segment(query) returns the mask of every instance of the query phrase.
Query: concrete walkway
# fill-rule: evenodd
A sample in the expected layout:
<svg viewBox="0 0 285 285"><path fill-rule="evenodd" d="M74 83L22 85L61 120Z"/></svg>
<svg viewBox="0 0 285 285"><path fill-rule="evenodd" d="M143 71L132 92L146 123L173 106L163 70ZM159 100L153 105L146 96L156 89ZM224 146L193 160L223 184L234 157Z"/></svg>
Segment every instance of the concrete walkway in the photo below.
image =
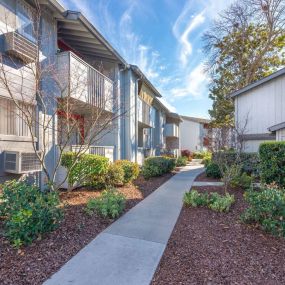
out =
<svg viewBox="0 0 285 285"><path fill-rule="evenodd" d="M183 194L190 189L195 177L203 171L203 166L186 166L180 172L165 183L145 199L129 211L100 234L69 261L56 273L48 280L43 285L111 285L115 284L122 285L145 285L150 283L161 258L181 210Z"/></svg>

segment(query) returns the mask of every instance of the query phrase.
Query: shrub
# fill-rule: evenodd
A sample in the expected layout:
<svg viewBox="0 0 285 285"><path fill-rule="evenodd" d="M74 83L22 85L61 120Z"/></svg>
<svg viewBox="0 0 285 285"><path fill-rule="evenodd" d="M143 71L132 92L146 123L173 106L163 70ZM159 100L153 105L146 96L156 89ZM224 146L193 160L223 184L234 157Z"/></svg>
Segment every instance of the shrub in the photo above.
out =
<svg viewBox="0 0 285 285"><path fill-rule="evenodd" d="M108 168L106 175L104 177L104 182L102 181L103 182L105 187L112 186L120 186L124 184L124 177L125 173L123 168L122 165L121 165L117 163L111 163Z"/></svg>
<svg viewBox="0 0 285 285"><path fill-rule="evenodd" d="M193 158L196 159L203 159L204 155L203 156L203 152L194 152L193 154Z"/></svg>
<svg viewBox="0 0 285 285"><path fill-rule="evenodd" d="M127 184L131 182L138 177L140 171L139 166L138 164L127 160L119 160L115 162L115 165L119 166L123 169L124 173L124 181L123 179L124 184Z"/></svg>
<svg viewBox="0 0 285 285"><path fill-rule="evenodd" d="M147 179L151 177L158 176L160 176L166 173L170 172L175 168L176 160L175 158L161 157L163 156L157 156L155 157L150 157L146 159L145 160L142 169L142 175Z"/></svg>
<svg viewBox="0 0 285 285"><path fill-rule="evenodd" d="M227 193L224 195L220 195L217 193L210 193L209 198L209 202L208 207L213 210L219 212L229 212L230 207L234 202L235 201L234 196Z"/></svg>
<svg viewBox="0 0 285 285"><path fill-rule="evenodd" d="M177 158L176 162L176 166L180 167L181 166L186 166L187 165L187 161L188 161L187 157L186 157L181 156Z"/></svg>
<svg viewBox="0 0 285 285"><path fill-rule="evenodd" d="M238 174L231 179L230 184L231 187L239 187L245 189L251 188L250 187L252 183L253 178L244 172L242 173L239 172Z"/></svg>
<svg viewBox="0 0 285 285"><path fill-rule="evenodd" d="M208 194L206 193L199 193L199 192L195 190L191 190L190 192L186 192L184 195L183 201L186 206L198 207L199 206L207 206L208 204Z"/></svg>
<svg viewBox="0 0 285 285"><path fill-rule="evenodd" d="M108 158L102 156L90 154L82 154L77 158L78 154L74 152L67 152L63 154L61 164L69 170L68 181L69 185L76 185L74 184L85 186L89 186L91 185L95 187L100 188L104 186L105 180L105 176L107 172L109 165Z"/></svg>
<svg viewBox="0 0 285 285"><path fill-rule="evenodd" d="M240 160L239 162L241 165L242 172L245 172L250 175L253 174L257 176L258 174L258 170L259 158L257 153L241 153L240 156ZM221 151L213 153L212 157L212 161L216 163L217 161L221 161L225 164L229 166L230 166L237 163L237 154L236 152L232 150L227 150L229 151Z"/></svg>
<svg viewBox="0 0 285 285"><path fill-rule="evenodd" d="M199 193L199 192L195 190L191 190L191 191L184 194L184 198L183 199L184 205L193 207L206 206L211 209L218 212L228 212L230 208L230 207L234 202L234 196L227 193L225 195L221 195L217 193Z"/></svg>
<svg viewBox="0 0 285 285"><path fill-rule="evenodd" d="M15 181L9 181L3 185L3 192L0 198L2 202L0 205L0 216L4 216L4 226L5 234L14 246L18 247L22 245L30 244L34 240L41 237L42 234L54 230L58 225L62 217L62 212L59 207L60 201L57 192L40 191L36 186L29 185L21 180L21 182Z"/></svg>
<svg viewBox="0 0 285 285"><path fill-rule="evenodd" d="M124 210L125 208L125 204L126 200L123 194L119 193L116 189L112 188L103 191L100 197L91 199L87 202L86 211L89 215L93 215L94 211L101 215L102 217L107 218L115 218L119 216Z"/></svg>
<svg viewBox="0 0 285 285"><path fill-rule="evenodd" d="M211 162L206 166L206 170L205 170L207 178L208 177L217 178L221 178L222 176L221 172L219 168L218 164Z"/></svg>
<svg viewBox="0 0 285 285"><path fill-rule="evenodd" d="M191 158L191 152L189 150L185 149L186 150L181 150L181 156L186 157L190 162Z"/></svg>
<svg viewBox="0 0 285 285"><path fill-rule="evenodd" d="M281 187L285 187L285 142L266 142L261 144L259 148L260 166L260 173L261 181L268 184L274 182Z"/></svg>
<svg viewBox="0 0 285 285"><path fill-rule="evenodd" d="M259 191L250 190L244 194L245 200L248 202L249 206L241 216L242 221L249 223L256 223L260 224L263 229L275 235L280 236L285 236L285 195L284 191L273 187L268 187L262 189Z"/></svg>

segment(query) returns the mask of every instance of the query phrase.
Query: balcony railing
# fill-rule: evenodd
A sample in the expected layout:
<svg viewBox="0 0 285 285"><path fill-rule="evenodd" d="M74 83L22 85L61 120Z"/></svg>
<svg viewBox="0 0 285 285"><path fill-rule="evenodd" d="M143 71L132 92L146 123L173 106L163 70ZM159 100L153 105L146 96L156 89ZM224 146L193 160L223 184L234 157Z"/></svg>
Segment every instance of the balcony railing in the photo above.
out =
<svg viewBox="0 0 285 285"><path fill-rule="evenodd" d="M63 84L63 96L70 96L70 97L80 101L110 112L112 112L113 108L113 81L104 75L80 58L71 52L62 52L57 55L57 61L60 80Z"/></svg>
<svg viewBox="0 0 285 285"><path fill-rule="evenodd" d="M138 121L139 121L144 124L150 126L152 126L151 115L151 106L150 106L144 101L139 98L138 99Z"/></svg>
<svg viewBox="0 0 285 285"><path fill-rule="evenodd" d="M90 146L76 145L72 145L71 147L71 151L76 152L83 151L87 150L86 151L85 153L89 154L93 154L103 156L109 159L110 163L114 161L114 146Z"/></svg>
<svg viewBox="0 0 285 285"><path fill-rule="evenodd" d="M165 137L174 137L178 138L179 136L179 128L176 124L172 123L169 123L165 125L165 127L164 131Z"/></svg>

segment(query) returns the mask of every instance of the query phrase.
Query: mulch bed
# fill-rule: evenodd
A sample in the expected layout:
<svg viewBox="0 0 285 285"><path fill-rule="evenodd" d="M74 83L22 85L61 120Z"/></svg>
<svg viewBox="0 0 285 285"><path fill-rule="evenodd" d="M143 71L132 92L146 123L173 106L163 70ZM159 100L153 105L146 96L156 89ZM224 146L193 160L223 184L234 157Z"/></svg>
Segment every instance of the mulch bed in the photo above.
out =
<svg viewBox="0 0 285 285"><path fill-rule="evenodd" d="M204 182L219 182L222 180L220 179L207 177L204 171L203 173L202 173L196 177L195 181Z"/></svg>
<svg viewBox="0 0 285 285"><path fill-rule="evenodd" d="M95 214L90 217L84 211L87 200L92 197L98 197L101 193L83 190L78 190L71 192L63 192L60 194L62 202L66 204L64 209L65 217L58 229L44 237L44 239L36 241L30 246L17 250L11 247L11 246L4 237L0 236L0 285L35 285L40 284L55 272L74 255L114 221L110 219L104 219ZM123 193L127 197L126 211L133 207L174 175L177 172L172 172L161 177L157 177L146 180L141 176L131 185L119 188L119 191Z"/></svg>
<svg viewBox="0 0 285 285"><path fill-rule="evenodd" d="M153 285L164 284L254 284L267 284L265 285L285 284L285 239L280 238L276 238L262 231L254 226L247 225L240 222L239 217L241 213L247 205L243 199L243 190L234 189L230 189L229 192L235 195L236 201L229 213L217 213L205 208L183 208L175 228L169 241L165 252L152 282ZM195 187L195 190L223 192L221 187Z"/></svg>

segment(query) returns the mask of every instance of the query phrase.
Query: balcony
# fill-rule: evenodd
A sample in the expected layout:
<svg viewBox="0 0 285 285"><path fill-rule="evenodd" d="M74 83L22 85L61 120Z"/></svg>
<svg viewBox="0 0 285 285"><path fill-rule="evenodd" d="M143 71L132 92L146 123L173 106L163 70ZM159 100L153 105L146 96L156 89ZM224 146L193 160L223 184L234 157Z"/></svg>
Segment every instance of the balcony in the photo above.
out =
<svg viewBox="0 0 285 285"><path fill-rule="evenodd" d="M90 65L73 53L68 51L57 54L57 63L58 67L59 79L62 85L63 97L69 96L74 99L80 102L85 103L98 108L111 112L113 111L113 81L98 71Z"/></svg>
<svg viewBox="0 0 285 285"><path fill-rule="evenodd" d="M71 147L71 151L76 152L83 151L86 149L87 149L86 154L91 154L103 156L109 159L110 163L114 161L114 146L92 146L76 145L72 145Z"/></svg>
<svg viewBox="0 0 285 285"><path fill-rule="evenodd" d="M174 137L178 138L179 136L179 128L176 124L172 123L169 123L165 125L165 128L164 133L165 137Z"/></svg>

